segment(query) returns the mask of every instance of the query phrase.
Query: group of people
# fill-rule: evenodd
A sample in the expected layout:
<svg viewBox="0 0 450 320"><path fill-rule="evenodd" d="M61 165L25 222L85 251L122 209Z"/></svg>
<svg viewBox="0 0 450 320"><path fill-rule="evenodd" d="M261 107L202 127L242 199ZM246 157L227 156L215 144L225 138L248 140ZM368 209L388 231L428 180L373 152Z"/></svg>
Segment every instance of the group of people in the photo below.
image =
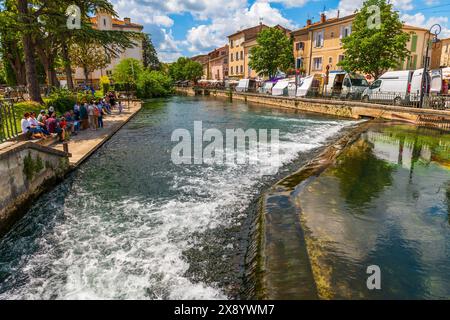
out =
<svg viewBox="0 0 450 320"><path fill-rule="evenodd" d="M123 111L123 106L121 102L118 102L114 93L110 92L102 99L79 102L74 105L73 109L58 117L53 107L51 107L47 110L42 110L38 116L35 112L29 112L25 113L21 122L21 126L22 132L32 139L45 139L52 135L58 135L60 141L65 141L72 135L77 135L80 130L91 128L91 130L97 130L104 127L103 117L108 114L112 114L112 110L117 109L120 115Z"/></svg>

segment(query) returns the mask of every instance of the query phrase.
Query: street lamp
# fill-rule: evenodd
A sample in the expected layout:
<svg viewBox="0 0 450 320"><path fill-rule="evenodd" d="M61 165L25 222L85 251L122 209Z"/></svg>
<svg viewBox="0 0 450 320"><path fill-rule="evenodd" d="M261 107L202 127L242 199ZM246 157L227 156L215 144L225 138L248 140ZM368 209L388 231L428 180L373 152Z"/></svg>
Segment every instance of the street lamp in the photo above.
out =
<svg viewBox="0 0 450 320"><path fill-rule="evenodd" d="M431 34L435 34L434 35L432 42L435 43L439 42L438 36L441 32L442 31L442 27L438 24L434 24L430 29L427 44L426 55L424 61L424 67L423 71L421 84L420 103L420 107L423 108L424 106L424 98L425 92L428 88L429 84L427 75L428 71L428 67L430 59L429 60L430 40Z"/></svg>

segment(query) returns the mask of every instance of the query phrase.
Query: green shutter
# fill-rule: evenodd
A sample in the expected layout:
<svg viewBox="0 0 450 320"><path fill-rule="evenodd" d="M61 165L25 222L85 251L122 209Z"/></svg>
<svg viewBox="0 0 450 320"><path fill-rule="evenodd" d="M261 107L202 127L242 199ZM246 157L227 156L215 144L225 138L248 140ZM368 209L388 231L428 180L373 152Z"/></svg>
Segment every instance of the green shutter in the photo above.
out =
<svg viewBox="0 0 450 320"><path fill-rule="evenodd" d="M419 56L415 55L413 57L413 64L412 69L415 70L417 69L417 63L418 57Z"/></svg>
<svg viewBox="0 0 450 320"><path fill-rule="evenodd" d="M418 36L416 35L412 35L411 44L411 52L416 52L417 48L417 46Z"/></svg>

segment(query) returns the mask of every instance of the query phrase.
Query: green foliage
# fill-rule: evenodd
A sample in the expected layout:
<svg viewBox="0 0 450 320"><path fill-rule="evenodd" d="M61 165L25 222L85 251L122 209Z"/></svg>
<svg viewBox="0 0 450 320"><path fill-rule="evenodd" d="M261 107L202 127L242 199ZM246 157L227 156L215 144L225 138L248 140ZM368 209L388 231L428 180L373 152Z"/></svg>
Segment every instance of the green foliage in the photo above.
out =
<svg viewBox="0 0 450 320"><path fill-rule="evenodd" d="M203 75L203 66L199 63L191 60L190 58L180 57L177 61L169 66L169 70L168 72L170 77L175 81L183 81L187 80L197 82Z"/></svg>
<svg viewBox="0 0 450 320"><path fill-rule="evenodd" d="M6 75L5 70L3 66L3 62L1 61L0 61L0 84L4 84L8 83L6 81Z"/></svg>
<svg viewBox="0 0 450 320"><path fill-rule="evenodd" d="M110 80L108 76L102 76L100 79L100 87L103 93L106 93L110 91Z"/></svg>
<svg viewBox="0 0 450 320"><path fill-rule="evenodd" d="M139 77L142 73L144 69L143 65L139 60L132 58L123 59L118 65L116 65L113 71L113 78L116 83L120 83L127 84L136 85L137 81Z"/></svg>
<svg viewBox="0 0 450 320"><path fill-rule="evenodd" d="M160 70L161 64L158 58L157 53L152 42L151 38L149 34L145 34L145 35L142 41L143 51L143 64L144 68L151 70Z"/></svg>
<svg viewBox="0 0 450 320"><path fill-rule="evenodd" d="M146 98L161 97L166 96L172 93L172 79L163 73L158 71L150 71L146 70L140 74L137 84L137 94L139 98Z"/></svg>
<svg viewBox="0 0 450 320"><path fill-rule="evenodd" d="M29 152L27 156L25 156L24 161L24 165L23 172L27 180L31 181L35 175L40 173L44 168L44 164L41 157L37 155L36 159L33 159L33 158L30 152Z"/></svg>
<svg viewBox="0 0 450 320"><path fill-rule="evenodd" d="M57 113L62 114L73 108L73 107L77 101L77 96L70 91L71 90L63 89L58 89L51 93L51 95L46 100L46 104L48 107L52 106L55 110Z"/></svg>
<svg viewBox="0 0 450 320"><path fill-rule="evenodd" d="M283 31L275 27L273 28L266 28L260 32L257 38L257 45L250 50L249 66L259 74L265 76L271 77L275 76L278 70L286 72L288 70L294 67L294 57L292 48L293 46L292 39L287 36Z"/></svg>
<svg viewBox="0 0 450 320"><path fill-rule="evenodd" d="M338 65L350 72L360 72L371 75L375 79L391 68L397 68L400 62L405 60L409 53L406 47L410 37L408 34L402 31L402 22L400 21L398 12L393 10L393 5L384 0L367 0L356 16L352 25L352 34L342 40L345 51L345 58ZM381 27L369 29L368 21L370 21L373 14L368 8L373 5L378 6L381 12Z"/></svg>

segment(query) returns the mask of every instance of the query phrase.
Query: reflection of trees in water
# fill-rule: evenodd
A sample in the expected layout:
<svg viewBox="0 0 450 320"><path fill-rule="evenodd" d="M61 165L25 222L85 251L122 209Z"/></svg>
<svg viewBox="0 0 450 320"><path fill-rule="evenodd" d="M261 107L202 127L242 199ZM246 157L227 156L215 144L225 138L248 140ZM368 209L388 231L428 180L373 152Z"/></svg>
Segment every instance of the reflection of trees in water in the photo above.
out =
<svg viewBox="0 0 450 320"><path fill-rule="evenodd" d="M450 225L450 182L449 180L446 192L446 198L448 214L448 221Z"/></svg>
<svg viewBox="0 0 450 320"><path fill-rule="evenodd" d="M347 204L355 208L360 208L371 201L375 197L386 187L392 185L392 174L394 166L384 161L379 159L373 154L371 145L366 141L361 139L339 158L338 165L332 171L333 175L337 177L340 181L340 192L342 197L346 200Z"/></svg>

